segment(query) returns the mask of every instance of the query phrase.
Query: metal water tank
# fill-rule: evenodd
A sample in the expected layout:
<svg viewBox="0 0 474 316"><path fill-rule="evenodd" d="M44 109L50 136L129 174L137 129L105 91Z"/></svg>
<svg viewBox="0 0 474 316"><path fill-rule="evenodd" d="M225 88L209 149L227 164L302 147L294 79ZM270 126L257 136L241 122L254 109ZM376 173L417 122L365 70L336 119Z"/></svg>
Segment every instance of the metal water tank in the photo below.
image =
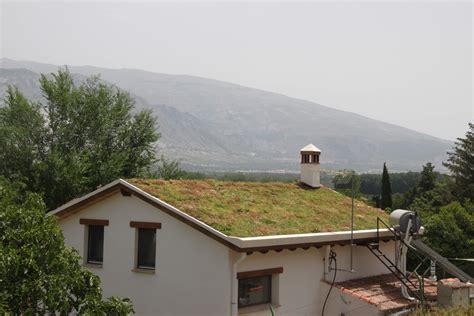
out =
<svg viewBox="0 0 474 316"><path fill-rule="evenodd" d="M421 227L421 221L419 216L415 212L406 210L397 209L390 213L389 220L390 225L397 228L400 232L405 233L407 232L408 225L410 218L412 221L412 225L410 231L411 234L417 233Z"/></svg>

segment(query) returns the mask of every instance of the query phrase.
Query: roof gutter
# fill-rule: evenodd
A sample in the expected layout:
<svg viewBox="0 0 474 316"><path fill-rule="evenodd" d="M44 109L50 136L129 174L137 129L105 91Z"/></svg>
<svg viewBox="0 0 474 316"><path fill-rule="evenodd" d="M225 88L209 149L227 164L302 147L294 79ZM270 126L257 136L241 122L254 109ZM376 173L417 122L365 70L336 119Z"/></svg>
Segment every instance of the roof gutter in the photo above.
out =
<svg viewBox="0 0 474 316"><path fill-rule="evenodd" d="M243 250L252 251L253 249L266 248L297 247L339 244L351 244L351 231L341 231L339 232L329 232L302 234L282 235L255 237L234 237L230 236L226 239L231 243ZM369 230L364 230L354 231L352 236L354 244L364 243L370 240L377 240L377 229L371 229ZM394 237L388 229L379 229L379 237L386 240L392 239Z"/></svg>

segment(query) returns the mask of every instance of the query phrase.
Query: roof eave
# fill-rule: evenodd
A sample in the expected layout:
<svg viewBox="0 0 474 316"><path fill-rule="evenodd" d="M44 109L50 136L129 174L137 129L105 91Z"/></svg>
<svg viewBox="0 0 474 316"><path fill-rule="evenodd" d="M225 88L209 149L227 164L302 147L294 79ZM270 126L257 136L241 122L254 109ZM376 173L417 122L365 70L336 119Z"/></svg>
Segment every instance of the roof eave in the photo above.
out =
<svg viewBox="0 0 474 316"><path fill-rule="evenodd" d="M253 237L229 237L227 238L240 248L248 250L252 249L267 248L271 249L286 248L318 247L326 245L342 245L351 243L351 231L340 231L336 232L328 232L286 235L280 235ZM372 229L368 230L357 230L353 232L353 243L356 244L366 244L365 243L377 241L377 238L384 240L389 240L393 239L392 233L387 229L380 229L378 237L377 236L377 229Z"/></svg>

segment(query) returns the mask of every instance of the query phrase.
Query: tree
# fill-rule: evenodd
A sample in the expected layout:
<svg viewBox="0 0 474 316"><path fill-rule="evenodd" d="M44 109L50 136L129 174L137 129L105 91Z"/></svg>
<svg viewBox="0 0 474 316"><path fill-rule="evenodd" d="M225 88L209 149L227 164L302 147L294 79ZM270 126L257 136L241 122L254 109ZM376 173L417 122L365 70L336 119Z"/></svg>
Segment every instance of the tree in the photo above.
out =
<svg viewBox="0 0 474 316"><path fill-rule="evenodd" d="M436 183L434 189L424 192L422 192L419 187L414 188L415 194L410 197L414 199L407 205L410 210L419 212L423 217L428 217L434 214L439 213L441 207L446 205L450 203L455 200L451 192L451 189L448 183Z"/></svg>
<svg viewBox="0 0 474 316"><path fill-rule="evenodd" d="M357 173L353 170L343 170L342 173L337 174L333 179L332 181L336 190L352 190L352 187L353 188L355 192L359 192L361 183L361 180L360 175L356 174Z"/></svg>
<svg viewBox="0 0 474 316"><path fill-rule="evenodd" d="M423 166L423 169L421 173L421 178L418 184L418 188L420 193L426 192L431 190L435 188L436 182L436 175L433 170L434 170L435 166L430 163L432 162L428 162L427 164Z"/></svg>
<svg viewBox="0 0 474 316"><path fill-rule="evenodd" d="M12 87L7 87L5 102L8 105L0 108L0 174L8 178L13 181L19 181L26 182L30 179L37 179L39 170L41 170L41 162L44 161L46 148L46 131L45 127L46 123L41 111L41 105L29 101L16 89Z"/></svg>
<svg viewBox="0 0 474 316"><path fill-rule="evenodd" d="M390 179L388 171L386 165L386 163L384 163L382 176L381 185L381 208L385 210L387 208L392 208L392 193Z"/></svg>
<svg viewBox="0 0 474 316"><path fill-rule="evenodd" d="M448 152L448 161L442 164L450 170L454 178L456 186L455 189L455 193L459 199L467 199L474 200L474 124L469 122L469 129L466 134L465 138L457 138L453 152Z"/></svg>
<svg viewBox="0 0 474 316"><path fill-rule="evenodd" d="M156 169L148 173L147 176L151 178L158 178L167 180L174 179L178 179L182 178L186 173L181 169L180 164L178 160L173 160L169 159L162 155L159 160L156 166Z"/></svg>
<svg viewBox="0 0 474 316"><path fill-rule="evenodd" d="M53 216L45 216L46 207L38 194L25 192L26 187L22 184L17 183L13 184L0 177L0 314L27 315L50 314L66 315L73 312L83 315L127 315L134 311L129 300L115 297L103 300L101 291L99 278L79 265L79 256L74 250L65 246L63 237L59 226Z"/></svg>
<svg viewBox="0 0 474 316"><path fill-rule="evenodd" d="M70 73L65 69L49 77L42 75L40 79L40 86L45 100L45 104L28 101L15 87L8 88L4 103L0 110L0 174L11 180L19 180L25 183L30 191L42 193L48 207L53 208L79 195L84 194L120 177L128 178L140 176L155 160L155 143L159 138L156 128L156 118L152 116L150 111L142 111L134 113L134 100L125 92L101 82L98 77L92 77L76 85Z"/></svg>
<svg viewBox="0 0 474 316"><path fill-rule="evenodd" d="M431 246L446 257L467 258L471 258L474 251L474 213L467 210L458 202L453 202L445 206L441 207L439 213L426 218L425 223L426 231L424 237Z"/></svg>

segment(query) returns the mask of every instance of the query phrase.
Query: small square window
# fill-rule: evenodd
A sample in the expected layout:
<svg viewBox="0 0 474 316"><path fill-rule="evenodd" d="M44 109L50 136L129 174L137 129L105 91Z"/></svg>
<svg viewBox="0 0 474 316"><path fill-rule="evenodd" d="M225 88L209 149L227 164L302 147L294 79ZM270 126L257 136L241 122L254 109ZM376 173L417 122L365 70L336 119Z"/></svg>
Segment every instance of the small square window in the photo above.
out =
<svg viewBox="0 0 474 316"><path fill-rule="evenodd" d="M156 251L156 229L152 228L138 228L138 236L137 259L137 268L151 269L155 269Z"/></svg>
<svg viewBox="0 0 474 316"><path fill-rule="evenodd" d="M100 225L88 225L88 238L87 261L88 263L99 264L103 264L104 235L104 226Z"/></svg>
<svg viewBox="0 0 474 316"><path fill-rule="evenodd" d="M265 276L257 277L253 278L239 279L238 290L238 307L244 307L262 304L271 303L271 285L272 275L267 275Z"/></svg>

